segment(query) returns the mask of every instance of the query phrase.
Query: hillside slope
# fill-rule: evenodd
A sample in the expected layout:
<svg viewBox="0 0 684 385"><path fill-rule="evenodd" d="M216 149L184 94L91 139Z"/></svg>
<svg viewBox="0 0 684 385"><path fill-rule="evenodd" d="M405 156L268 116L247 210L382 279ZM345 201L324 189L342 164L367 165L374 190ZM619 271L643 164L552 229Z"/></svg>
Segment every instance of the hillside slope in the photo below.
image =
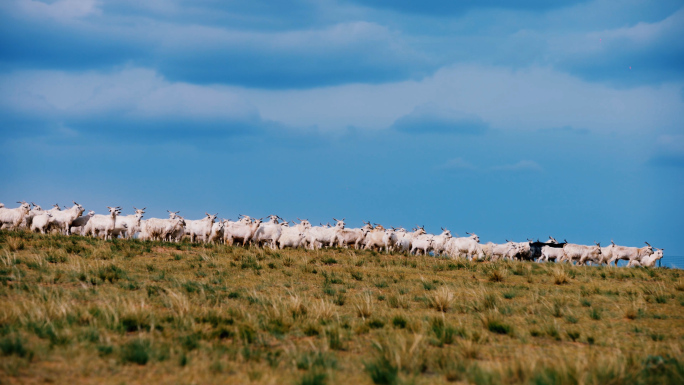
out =
<svg viewBox="0 0 684 385"><path fill-rule="evenodd" d="M321 251L244 249L237 247L114 240L109 242L77 236L45 236L20 232L0 232L0 383L205 383L308 384L341 383L370 384L471 382L480 384L499 383L597 384L602 383L684 383L684 280L680 270L589 267L521 262L473 262L339 249Z"/></svg>

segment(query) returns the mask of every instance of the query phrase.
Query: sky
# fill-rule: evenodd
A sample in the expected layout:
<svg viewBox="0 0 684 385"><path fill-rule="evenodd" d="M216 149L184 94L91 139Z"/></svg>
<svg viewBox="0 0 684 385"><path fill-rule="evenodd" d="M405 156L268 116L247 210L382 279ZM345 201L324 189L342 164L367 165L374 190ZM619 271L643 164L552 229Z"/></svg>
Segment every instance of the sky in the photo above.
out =
<svg viewBox="0 0 684 385"><path fill-rule="evenodd" d="M234 220L239 213L262 218L273 213L287 219L306 218L316 224L344 216L349 227L359 227L365 221L409 228L419 224L436 234L444 227L459 235L476 232L484 243L554 237L581 244L610 243L641 247L645 241L671 255L684 255L684 23L684 1L603 0L516 1L300 0L278 2L255 0L54 0L3 0L0 5L0 200L9 206L22 199L46 206L76 202L99 213L116 204L128 214L136 207L147 207L147 217L165 217L169 209L196 220L209 211Z"/></svg>

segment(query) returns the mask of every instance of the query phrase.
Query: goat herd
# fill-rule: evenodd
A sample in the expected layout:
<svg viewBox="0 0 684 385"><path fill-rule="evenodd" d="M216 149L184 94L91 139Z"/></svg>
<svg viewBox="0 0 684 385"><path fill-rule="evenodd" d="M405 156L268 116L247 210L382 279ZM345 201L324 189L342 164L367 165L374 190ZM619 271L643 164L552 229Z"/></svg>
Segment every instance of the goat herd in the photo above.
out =
<svg viewBox="0 0 684 385"><path fill-rule="evenodd" d="M365 222L362 228L347 228L344 220L334 219L335 225L312 226L307 219L292 224L273 214L266 222L241 214L238 221L217 220L217 215L206 214L205 218L197 220L188 220L169 210L169 219L150 218L146 220L142 219L145 209L134 208L134 215L121 216L121 207L108 207L109 215L97 215L91 210L85 216L83 207L75 201L71 208L61 209L56 203L51 210L44 210L34 203L18 202L21 206L10 210L0 203L0 215L1 229L26 229L44 234L55 231L67 235L72 234L89 235L106 239L121 237L129 239L137 235L138 239L179 242L186 236L193 242L218 243L262 246L267 245L272 248L299 248L316 249L324 247L340 247L426 255L431 252L436 256L444 255L451 258L460 257L497 260L502 258L543 262L553 261L586 264L617 264L619 260L627 260L629 266L653 267L657 261L663 257L663 249L654 248L649 244L641 248L612 245L601 247L599 243L589 246L556 241L552 236L547 242L533 241L480 244L478 235L467 233L469 237L453 237L450 231L443 228L440 235L427 234L423 227L416 227L410 232L403 228L385 228L381 225Z"/></svg>

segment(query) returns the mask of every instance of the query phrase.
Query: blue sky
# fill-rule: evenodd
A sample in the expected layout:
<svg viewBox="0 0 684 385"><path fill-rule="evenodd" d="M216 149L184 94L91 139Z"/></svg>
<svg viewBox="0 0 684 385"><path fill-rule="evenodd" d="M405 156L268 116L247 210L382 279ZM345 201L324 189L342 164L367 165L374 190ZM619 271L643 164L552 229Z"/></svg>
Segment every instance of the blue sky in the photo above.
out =
<svg viewBox="0 0 684 385"><path fill-rule="evenodd" d="M24 199L47 205L75 201L102 213L110 205L148 207L149 216L165 216L167 208L197 219L207 210L234 220L238 214L308 218L314 223L344 216L353 227L365 220L406 228L418 224L435 233L442 225L460 234L477 232L484 242L553 236L577 243L610 242L641 246L645 240L673 255L684 255L684 22L683 1L475 1L303 0L287 2L257 1L7 0L0 3L0 151L0 199L6 203Z"/></svg>

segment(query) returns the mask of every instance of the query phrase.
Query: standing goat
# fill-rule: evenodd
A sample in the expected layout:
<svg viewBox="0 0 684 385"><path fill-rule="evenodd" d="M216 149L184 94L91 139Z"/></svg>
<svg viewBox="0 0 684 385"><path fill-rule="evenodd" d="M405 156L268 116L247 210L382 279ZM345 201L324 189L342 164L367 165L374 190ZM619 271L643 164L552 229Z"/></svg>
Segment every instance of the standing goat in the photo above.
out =
<svg viewBox="0 0 684 385"><path fill-rule="evenodd" d="M141 231L141 220L145 211L146 207L142 209L138 209L134 207L134 214L125 216L118 216L116 220L116 224L113 233L114 236L118 236L120 234L127 239L131 239L137 232ZM126 225L124 228L124 224Z"/></svg>
<svg viewBox="0 0 684 385"><path fill-rule="evenodd" d="M185 228L186 233L190 236L191 242L195 242L197 238L201 239L205 243L207 243L211 234L212 227L218 214L212 215L205 212L206 216L205 218L198 220L185 220L186 223Z"/></svg>
<svg viewBox="0 0 684 385"><path fill-rule="evenodd" d="M224 243L228 245L233 245L239 241L244 247L249 243L259 227L263 219L258 219L253 221L247 216L242 216L244 217L236 222L230 221L224 221Z"/></svg>
<svg viewBox="0 0 684 385"><path fill-rule="evenodd" d="M79 217L84 212L84 208L79 204L73 201L74 205L70 208L62 211L52 211L53 218L51 221L51 226L57 227L62 234L69 235L71 225L75 219Z"/></svg>
<svg viewBox="0 0 684 385"><path fill-rule="evenodd" d="M1 228L7 228L11 230L16 230L20 225L24 219L30 212L30 206L28 203L21 201L23 202L16 202L22 204L18 207L13 209L0 208L0 218Z"/></svg>
<svg viewBox="0 0 684 385"><path fill-rule="evenodd" d="M88 235L92 234L95 238L101 236L106 240L111 238L116 225L116 219L121 209L118 207L107 207L110 213L109 215L95 215L86 223L84 230L84 235Z"/></svg>
<svg viewBox="0 0 684 385"><path fill-rule="evenodd" d="M47 211L43 211L43 212L39 214L34 216L30 226L30 231L33 232L39 231L42 234L46 234L47 229L53 216L51 212Z"/></svg>

